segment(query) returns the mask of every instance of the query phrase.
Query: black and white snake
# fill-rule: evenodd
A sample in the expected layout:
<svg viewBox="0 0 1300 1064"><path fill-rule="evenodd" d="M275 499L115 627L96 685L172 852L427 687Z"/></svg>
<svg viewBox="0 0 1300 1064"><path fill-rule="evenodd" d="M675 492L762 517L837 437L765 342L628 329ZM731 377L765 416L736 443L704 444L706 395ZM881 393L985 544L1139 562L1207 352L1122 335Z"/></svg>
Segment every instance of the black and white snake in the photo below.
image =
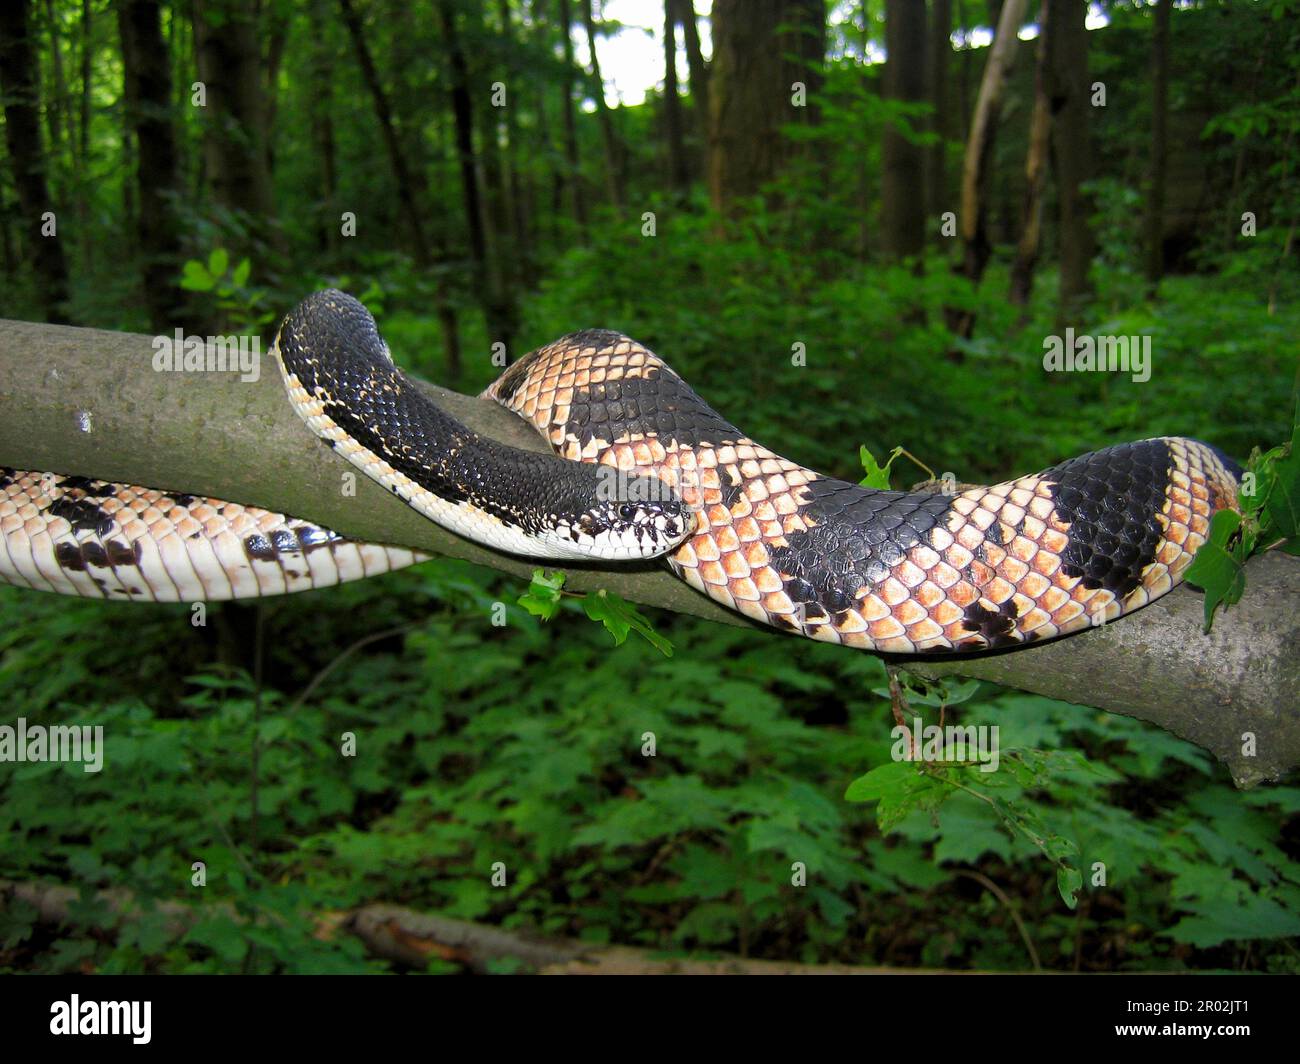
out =
<svg viewBox="0 0 1300 1064"><path fill-rule="evenodd" d="M368 311L344 293L329 290L307 298L284 319L272 351L293 406L313 431L348 460L438 524L497 549L543 558L624 560L664 555L673 573L728 607L773 626L822 640L891 653L979 650L1049 638L1126 614L1173 588L1205 539L1215 511L1237 506L1238 468L1213 446L1168 436L1112 447L1011 482L949 494L874 490L823 476L761 447L720 416L659 358L628 337L605 331L575 332L513 364L483 393L533 424L559 457L517 450L479 436L443 411L395 367ZM235 503L59 474L0 468L0 581L67 594L144 601L198 601L278 594L338 583L413 564L425 556L400 548L355 542L303 520Z"/></svg>

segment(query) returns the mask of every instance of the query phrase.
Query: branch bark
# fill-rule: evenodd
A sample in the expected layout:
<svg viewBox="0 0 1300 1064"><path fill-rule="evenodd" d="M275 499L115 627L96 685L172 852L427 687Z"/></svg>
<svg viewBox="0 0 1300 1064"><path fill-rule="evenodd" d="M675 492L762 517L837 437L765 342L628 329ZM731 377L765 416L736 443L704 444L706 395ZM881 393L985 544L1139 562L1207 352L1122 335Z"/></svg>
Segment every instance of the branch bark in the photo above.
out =
<svg viewBox="0 0 1300 1064"><path fill-rule="evenodd" d="M155 372L151 337L0 319L0 463L23 468L73 473L231 499L312 519L346 534L460 558L526 578L539 563L493 552L437 527L367 478L359 478L354 497L341 493L342 475L353 468L309 433L285 400L278 373L264 357L259 380L243 383L237 374ZM1219 616L1210 634L1201 632L1202 595L1185 585L1130 618L1056 642L985 656L904 660L907 667L924 676L964 675L1148 720L1203 747L1223 761L1242 788L1277 777L1300 762L1300 561L1275 552L1251 560L1244 601ZM713 603L653 563L616 569L565 565L569 587L581 591L605 588L631 601L758 630L770 638L785 638ZM477 431L522 448L544 451L545 443L522 421L493 403L427 385L433 398Z"/></svg>
<svg viewBox="0 0 1300 1064"><path fill-rule="evenodd" d="M372 954L401 965L423 969L435 958L452 962L477 973L491 972L494 962L510 960L521 963L526 971L550 975L683 974L938 974L943 970L803 964L724 955L706 959L668 955L663 951L549 938L382 903L371 903L351 910L307 913L321 939L330 940L343 931L357 937ZM17 904L35 908L37 921L48 928L75 925L74 907L81 895L75 887L38 881L0 880L0 914ZM180 939L199 920L216 918L247 924L230 903L212 903L201 906L162 900L150 911L161 914L168 940ZM95 898L116 918L111 925L114 932L138 919L143 910L138 899L126 889L114 888L97 892Z"/></svg>

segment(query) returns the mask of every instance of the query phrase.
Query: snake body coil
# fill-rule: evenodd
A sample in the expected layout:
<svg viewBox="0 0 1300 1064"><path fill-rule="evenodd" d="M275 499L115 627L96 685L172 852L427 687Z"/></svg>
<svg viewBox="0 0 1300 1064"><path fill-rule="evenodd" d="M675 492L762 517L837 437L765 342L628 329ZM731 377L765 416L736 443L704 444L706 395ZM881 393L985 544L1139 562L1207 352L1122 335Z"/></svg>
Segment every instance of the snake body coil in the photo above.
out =
<svg viewBox="0 0 1300 1064"><path fill-rule="evenodd" d="M539 557L620 559L664 554L673 572L724 605L757 620L812 638L892 653L972 651L1045 639L1117 618L1160 596L1179 582L1220 508L1236 508L1239 469L1214 447L1172 436L1111 447L1013 481L952 494L879 491L822 476L760 446L722 418L658 357L620 333L589 331L566 336L513 364L484 394L532 423L559 457L516 450L478 436L441 410L395 368L364 306L331 290L308 298L284 320L274 349L289 397L307 424L348 460L439 524L491 546ZM247 597L327 585L422 561L417 552L349 541L311 523L235 504L98 481L0 468L0 579L38 589L98 597L166 601Z"/></svg>
<svg viewBox="0 0 1300 1064"><path fill-rule="evenodd" d="M311 296L292 311L280 328L274 350L292 405L313 431L356 466L438 524L489 546L537 557L618 561L657 556L678 544L694 524L692 515L660 480L638 475L619 482L593 467L507 446L479 436L440 408L395 367L368 311L356 300L333 290Z"/></svg>

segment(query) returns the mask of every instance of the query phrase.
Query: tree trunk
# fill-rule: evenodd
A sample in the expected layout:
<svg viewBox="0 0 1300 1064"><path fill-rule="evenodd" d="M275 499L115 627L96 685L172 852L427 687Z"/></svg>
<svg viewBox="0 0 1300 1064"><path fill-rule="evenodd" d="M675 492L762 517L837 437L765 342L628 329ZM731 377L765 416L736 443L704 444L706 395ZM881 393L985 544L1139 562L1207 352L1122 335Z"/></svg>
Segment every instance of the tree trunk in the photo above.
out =
<svg viewBox="0 0 1300 1064"><path fill-rule="evenodd" d="M1042 197L1046 178L1051 122L1050 105L1046 89L1048 37L1052 31L1045 2L1039 16L1039 39L1035 77L1035 98L1031 118L1025 168L1025 187L1021 218L1021 231L1010 276L1009 300L1013 304L1026 307L1030 296L1041 243Z"/></svg>
<svg viewBox="0 0 1300 1064"><path fill-rule="evenodd" d="M927 67L929 100L934 110L930 127L939 141L926 153L926 211L931 222L945 211L951 209L948 199L946 157L948 144L954 136L948 86L952 56L951 34L952 30L952 0L932 0L929 27L929 50Z"/></svg>
<svg viewBox="0 0 1300 1064"><path fill-rule="evenodd" d="M561 102L566 170L564 179L573 216L580 229L585 229L588 221L585 189L581 173L576 128L576 119L573 98L573 81L574 59L570 0L555 0L556 23L562 35L563 69L561 80Z"/></svg>
<svg viewBox="0 0 1300 1064"><path fill-rule="evenodd" d="M264 242L272 238L273 199L266 150L266 110L259 21L254 0L193 0L193 20L199 77L206 87L204 143L206 174L217 202L240 214L251 231ZM243 250L254 250L231 234L227 237Z"/></svg>
<svg viewBox="0 0 1300 1064"><path fill-rule="evenodd" d="M358 15L350 0L339 0L341 11L353 43L364 80L370 92L405 216L403 220L411 237L413 253L417 264L427 272L435 260L427 238L417 190L392 118L392 109L370 53ZM441 324L449 375L453 379L460 377L461 355L456 310L438 283L435 298L435 308Z"/></svg>
<svg viewBox="0 0 1300 1064"><path fill-rule="evenodd" d="M521 174L520 148L521 140L516 108L512 100L505 109L507 144L506 164L511 210L510 222L511 254L516 267L516 276L523 285L531 286L535 281L531 234L531 220L529 212L530 184ZM510 92L519 92L521 80L517 58L518 54L513 38L513 28L508 0L499 0L499 21L506 59L507 83Z"/></svg>
<svg viewBox="0 0 1300 1064"><path fill-rule="evenodd" d="M664 88L664 123L668 165L668 184L683 200L689 193L689 173L687 168L683 130L681 102L678 93L678 81L676 67L676 42L673 0L664 0L664 51L665 65Z"/></svg>
<svg viewBox="0 0 1300 1064"><path fill-rule="evenodd" d="M122 207L120 223L120 245L117 249L118 253L129 257L138 254L138 229L136 203L136 182L126 180L121 183ZM120 135L122 147L121 156L121 167L124 173L135 173L138 164L135 140L127 108L118 108L117 119L121 122Z"/></svg>
<svg viewBox="0 0 1300 1064"><path fill-rule="evenodd" d="M57 11L53 0L46 0L46 13L50 35L51 73L53 85L52 97L47 108L51 133L50 146L51 160L60 157L71 140L70 98L63 68L61 38Z"/></svg>
<svg viewBox="0 0 1300 1064"><path fill-rule="evenodd" d="M11 281L16 277L19 271L19 255L14 234L11 228L12 211L5 209L0 214L0 255L2 259L4 276ZM8 208L9 204L5 202L3 207Z"/></svg>
<svg viewBox="0 0 1300 1064"><path fill-rule="evenodd" d="M1091 177L1090 96L1087 55L1088 37L1085 27L1087 7L1076 0L1047 0L1048 16L1054 31L1049 35L1048 94L1053 117L1052 154L1058 192L1060 280L1058 318L1067 322L1094 292L1088 274L1095 252L1095 242L1089 218L1093 212L1092 198L1080 187Z"/></svg>
<svg viewBox="0 0 1300 1064"><path fill-rule="evenodd" d="M579 0L589 45L589 58L592 74L593 95L595 100L601 131L605 162L607 194L612 205L621 212L625 202L624 180L620 149L614 128L612 115L605 99L604 84L596 47L596 32L594 8L596 0Z"/></svg>
<svg viewBox="0 0 1300 1064"><path fill-rule="evenodd" d="M180 233L173 211L177 180L177 154L172 110L170 65L156 57L168 55L162 34L159 0L118 0L117 12L122 51L125 102L136 141L136 183L138 191L138 244L141 257L144 301L153 329L166 333L182 323L185 296L177 283L181 260Z"/></svg>
<svg viewBox="0 0 1300 1064"><path fill-rule="evenodd" d="M507 352L512 350L513 324L489 255L490 231L482 193L482 187L473 147L474 116L469 86L468 64L457 27L453 0L439 0L438 9L441 27L450 65L449 105L454 119L456 144L461 177L463 206L467 222L474 273L475 289L481 298L489 344L503 343Z"/></svg>
<svg viewBox="0 0 1300 1064"><path fill-rule="evenodd" d="M976 285L981 279L991 252L987 228L987 173L1007 79L1014 62L1018 40L1017 33L1023 21L1027 0L1004 0L994 42L990 48L972 120L963 163L959 229L963 243L963 260L960 272ZM973 331L975 315L968 311L956 311L948 314L948 327L957 335L969 338Z"/></svg>
<svg viewBox="0 0 1300 1064"><path fill-rule="evenodd" d="M737 199L755 194L801 151L781 133L783 124L814 124L817 119L815 100L824 76L825 8L821 0L715 0L712 10L714 57L710 79L709 185L712 204L720 211L730 210Z"/></svg>
<svg viewBox="0 0 1300 1064"><path fill-rule="evenodd" d="M959 64L958 91L958 112L961 124L960 135L961 142L965 144L969 138L969 124L973 109L971 104L970 81L970 73L972 64L967 53ZM965 36L963 52L969 53L969 34L971 28L966 16L966 6L962 0L955 0L957 25Z"/></svg>
<svg viewBox="0 0 1300 1064"><path fill-rule="evenodd" d="M288 41L292 20L287 9L272 4L266 7L265 31L268 39L263 66L265 110L264 131L265 165L268 175L273 174L275 167L275 125L279 100L279 75ZM322 26L319 31L323 35L326 29Z"/></svg>
<svg viewBox="0 0 1300 1064"><path fill-rule="evenodd" d="M711 113L709 79L709 69L703 58L696 15L692 0L669 0L673 3L678 21L682 28L687 55L690 82L689 87L695 124L695 132L700 148L700 171L705 176L708 172L709 121Z"/></svg>
<svg viewBox="0 0 1300 1064"><path fill-rule="evenodd" d="M1172 5L1170 0L1159 0L1154 17L1152 57L1153 80L1151 170L1146 223L1146 278L1150 289L1154 292L1164 272L1163 242L1167 171L1167 137L1169 70L1169 23Z"/></svg>
<svg viewBox="0 0 1300 1064"><path fill-rule="evenodd" d="M91 0L82 0L82 13L80 69L82 91L80 101L79 124L79 149L78 162L83 167L89 157L90 100L92 91L93 23Z"/></svg>
<svg viewBox="0 0 1300 1064"><path fill-rule="evenodd" d="M74 165L79 178L76 183L77 211L81 261L87 272L93 272L94 243L89 223L89 201L87 175L91 172L89 144L91 113L93 41L93 18L90 0L82 0L81 14L80 73L81 92L79 104L77 149L74 155Z"/></svg>
<svg viewBox="0 0 1300 1064"><path fill-rule="evenodd" d="M433 257L427 237L417 184L410 170L407 158L396 129L388 95L380 80L366 40L361 22L351 0L339 0L342 15L352 40L364 81L369 89L397 187L398 196L405 216L402 220L411 237L413 254L419 267L426 268L432 264Z"/></svg>
<svg viewBox="0 0 1300 1064"><path fill-rule="evenodd" d="M67 322L65 303L68 296L68 275L61 234L46 236L41 232L46 225L43 215L53 213L55 225L66 223L50 198L45 156L41 143L38 57L29 21L29 0L10 0L0 6L0 93L3 97L6 145L23 221L25 253L31 260L43 314L49 322Z"/></svg>
<svg viewBox="0 0 1300 1064"><path fill-rule="evenodd" d="M887 257L896 260L919 255L923 249L925 237L924 149L907 139L896 123L890 122L885 126L882 150L881 198L882 249ZM926 18L925 4L916 0L885 0L887 57L882 78L882 95L886 100L903 103L918 103L925 99ZM903 124L912 125L915 120L909 119Z"/></svg>
<svg viewBox="0 0 1300 1064"><path fill-rule="evenodd" d="M174 18L169 20L169 51L172 56L174 95L173 111L178 116L192 115L193 84L197 79L197 47L191 18ZM195 150L190 132L191 122L183 120L178 123L178 183L185 196L200 202L207 188L203 150Z"/></svg>
<svg viewBox="0 0 1300 1064"><path fill-rule="evenodd" d="M550 198L549 209L539 208L534 212L540 236L539 243L545 243L547 237L554 238L560 229L562 216L565 212L568 185L565 165L552 165L550 176ZM540 154L548 160L554 160L563 155L563 145L557 147L545 101L540 92L536 95L538 139L541 145ZM550 27L539 14L539 6L542 0L533 0L533 9L536 16L535 31L541 36L541 46L549 51L552 45ZM559 105L565 106L562 99Z"/></svg>
<svg viewBox="0 0 1300 1064"><path fill-rule="evenodd" d="M333 119L334 101L334 55L330 35L322 31L313 36L310 73L312 87L309 106L312 143L317 156L321 185L316 232L317 247L332 260L340 250L342 218L337 199L337 157ZM322 22L328 15L329 7L328 0L314 0L313 13Z"/></svg>
<svg viewBox="0 0 1300 1064"><path fill-rule="evenodd" d="M502 131L501 108L492 105L490 99L475 110L470 93L471 110L478 129L479 152L475 158L482 196L490 298L493 302L494 338L511 345L516 327L515 260L506 250L510 240L511 209L500 143ZM472 47L470 53L477 58L472 67L467 63L467 92L471 84L489 87L503 78L501 72L485 65L489 56ZM482 14L475 5L465 10L471 42L485 39L488 33Z"/></svg>
<svg viewBox="0 0 1300 1064"><path fill-rule="evenodd" d="M1229 193L1226 199L1227 208L1223 215L1223 225L1222 240L1225 245L1231 245L1238 239L1244 205L1241 198L1242 185L1245 173L1248 148L1253 138L1245 136L1238 138ZM1239 106L1253 107L1258 103L1260 78L1268 55L1261 48L1256 56L1244 93L1238 95Z"/></svg>

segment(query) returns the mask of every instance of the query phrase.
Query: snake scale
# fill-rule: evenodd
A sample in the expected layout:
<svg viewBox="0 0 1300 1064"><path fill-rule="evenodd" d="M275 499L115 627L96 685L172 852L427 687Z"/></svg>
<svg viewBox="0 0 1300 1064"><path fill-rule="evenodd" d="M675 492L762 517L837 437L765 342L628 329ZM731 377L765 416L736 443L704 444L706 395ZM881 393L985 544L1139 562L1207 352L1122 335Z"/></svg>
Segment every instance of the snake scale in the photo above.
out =
<svg viewBox="0 0 1300 1064"><path fill-rule="evenodd" d="M368 311L352 297L329 289L307 298L284 319L271 352L294 407L310 428L338 453L435 522L492 547L536 557L620 560L662 556L674 574L732 610L802 636L888 653L971 652L1050 638L1123 616L1177 585L1220 509L1236 508L1240 469L1215 447L1169 436L1110 447L1012 481L948 494L876 490L824 476L764 448L719 415L655 354L620 333L596 330L573 333L513 363L483 394L527 420L551 445L553 456L522 451L479 436L443 411L396 367ZM0 468L0 581L67 594L137 601L189 601L252 597L322 587L411 565L426 556L403 548L356 542L304 520L231 502L61 474Z"/></svg>

